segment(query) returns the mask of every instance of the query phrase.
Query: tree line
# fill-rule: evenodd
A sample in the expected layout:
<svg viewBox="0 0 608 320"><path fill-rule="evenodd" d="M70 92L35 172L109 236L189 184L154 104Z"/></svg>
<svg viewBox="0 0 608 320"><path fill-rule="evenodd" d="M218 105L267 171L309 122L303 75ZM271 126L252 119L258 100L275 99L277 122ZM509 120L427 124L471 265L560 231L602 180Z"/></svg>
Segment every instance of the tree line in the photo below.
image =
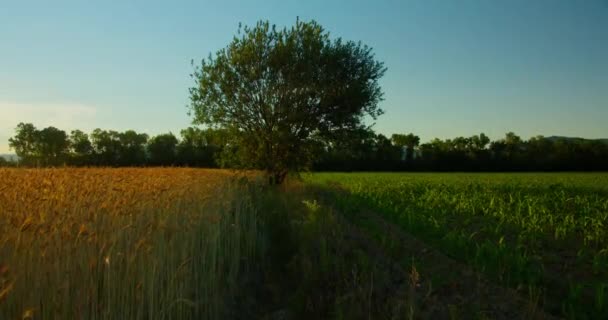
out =
<svg viewBox="0 0 608 320"><path fill-rule="evenodd" d="M389 137L366 128L345 132L337 139L317 139L312 147L311 168L316 171L561 171L608 170L608 143L599 140L535 137L525 140L510 131L504 138L491 141L485 134L442 140L437 138L421 145L419 136L412 134L394 134ZM241 168L239 160L235 162L236 148L228 131L220 129L190 127L180 131L179 136L169 133L152 136L132 130L120 131L96 129L89 133L78 130L67 132L54 127L39 129L30 123L20 123L15 130L15 135L9 139L9 145L17 154L20 166L109 166L113 167L130 166L181 166L215 168ZM0 165L11 165L6 159L0 158Z"/></svg>
<svg viewBox="0 0 608 320"><path fill-rule="evenodd" d="M19 123L15 130L15 135L9 139L9 145L15 152L19 159L18 164L24 166L111 166L115 167L126 166L181 166L204 167L219 167L215 154L219 146L225 145L223 131L210 129L205 130L191 127L181 131L179 140L173 133L168 133L152 136L132 130L120 131L96 129L90 133L86 133L80 130L74 130L69 133L51 126L43 129L37 129L32 123Z"/></svg>
<svg viewBox="0 0 608 320"><path fill-rule="evenodd" d="M393 134L390 138L370 131L361 133L353 139L344 141L340 144L326 150L315 163L314 169L318 171L466 171L474 172L497 171L603 171L608 170L608 141L577 138L549 137L536 136L526 140L512 132L506 133L503 138L492 141L483 133L469 137L459 137L444 140L436 138L421 145L419 137L413 134Z"/></svg>

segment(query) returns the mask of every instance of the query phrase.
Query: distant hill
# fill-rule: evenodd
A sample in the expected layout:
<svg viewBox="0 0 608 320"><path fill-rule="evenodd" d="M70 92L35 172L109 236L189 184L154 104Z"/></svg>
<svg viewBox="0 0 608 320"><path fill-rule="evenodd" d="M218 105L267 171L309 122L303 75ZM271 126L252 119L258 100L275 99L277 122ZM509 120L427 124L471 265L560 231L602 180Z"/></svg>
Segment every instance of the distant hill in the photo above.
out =
<svg viewBox="0 0 608 320"><path fill-rule="evenodd" d="M8 161L17 161L18 159L17 155L13 154L0 154L0 158L1 157L7 160Z"/></svg>
<svg viewBox="0 0 608 320"><path fill-rule="evenodd" d="M555 136L546 137L546 139L553 141L563 140L570 141L597 141L608 144L608 139L588 139L577 137L573 137Z"/></svg>

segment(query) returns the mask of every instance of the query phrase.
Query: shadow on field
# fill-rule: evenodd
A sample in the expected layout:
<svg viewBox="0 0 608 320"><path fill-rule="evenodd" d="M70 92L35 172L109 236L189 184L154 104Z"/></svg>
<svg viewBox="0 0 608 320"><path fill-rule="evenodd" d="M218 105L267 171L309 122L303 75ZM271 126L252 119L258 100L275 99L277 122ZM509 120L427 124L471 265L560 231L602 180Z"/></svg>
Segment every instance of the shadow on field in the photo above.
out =
<svg viewBox="0 0 608 320"><path fill-rule="evenodd" d="M243 289L234 301L234 317L240 319L255 317L265 319L552 319L541 310L543 301L533 292L524 299L517 291L496 286L471 268L441 253L389 223L367 207L359 205L350 205L353 196L336 186L314 186L296 182L291 182L276 189L265 189L256 195L256 204L260 211L266 240L261 261L243 280Z"/></svg>

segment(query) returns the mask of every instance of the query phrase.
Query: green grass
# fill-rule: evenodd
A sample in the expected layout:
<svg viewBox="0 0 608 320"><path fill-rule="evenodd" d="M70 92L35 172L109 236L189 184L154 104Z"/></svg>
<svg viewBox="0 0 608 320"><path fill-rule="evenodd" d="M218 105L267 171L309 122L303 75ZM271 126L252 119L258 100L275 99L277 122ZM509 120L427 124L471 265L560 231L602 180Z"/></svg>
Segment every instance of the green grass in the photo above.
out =
<svg viewBox="0 0 608 320"><path fill-rule="evenodd" d="M337 186L348 190L348 195L341 202L342 207L370 207L380 212L388 220L452 257L473 266L502 285L525 290L532 288L547 298L546 308L554 314L572 318L595 318L608 316L608 174L587 173L583 174L560 173L556 174L433 174L362 173L351 174L325 173L308 176L306 180L315 184Z"/></svg>

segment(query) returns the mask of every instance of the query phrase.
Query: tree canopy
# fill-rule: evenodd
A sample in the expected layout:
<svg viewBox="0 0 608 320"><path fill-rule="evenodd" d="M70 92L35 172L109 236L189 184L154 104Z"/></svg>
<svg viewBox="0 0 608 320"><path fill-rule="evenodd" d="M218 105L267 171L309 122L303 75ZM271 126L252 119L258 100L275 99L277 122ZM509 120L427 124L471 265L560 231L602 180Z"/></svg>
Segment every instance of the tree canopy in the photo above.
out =
<svg viewBox="0 0 608 320"><path fill-rule="evenodd" d="M34 125L27 123L18 123L15 136L9 139L9 146L15 150L17 156L21 158L23 163L31 165L41 165L45 166L52 165L57 165L63 163L68 153L69 143L65 132L54 127L49 127L39 130Z"/></svg>
<svg viewBox="0 0 608 320"><path fill-rule="evenodd" d="M292 27L279 29L267 22L259 22L253 27L239 27L238 35L227 46L202 61L200 66L196 66L193 75L196 85L190 89L191 111L195 123L223 129L230 133L232 148L227 148L226 152L233 152L234 165L265 170L269 175L271 183L281 183L288 172L306 169L312 163L315 140L319 138L330 139L339 132L364 128L364 116L374 119L383 113L378 105L383 95L378 82L386 70L383 64L375 59L371 48L358 42L345 41L340 38L334 39L315 21L303 22L298 20Z"/></svg>
<svg viewBox="0 0 608 320"><path fill-rule="evenodd" d="M171 133L163 134L154 137L148 141L148 146L147 146L149 157L149 162L153 165L161 166L165 165L175 165L176 163L177 148L178 142L177 138Z"/></svg>

